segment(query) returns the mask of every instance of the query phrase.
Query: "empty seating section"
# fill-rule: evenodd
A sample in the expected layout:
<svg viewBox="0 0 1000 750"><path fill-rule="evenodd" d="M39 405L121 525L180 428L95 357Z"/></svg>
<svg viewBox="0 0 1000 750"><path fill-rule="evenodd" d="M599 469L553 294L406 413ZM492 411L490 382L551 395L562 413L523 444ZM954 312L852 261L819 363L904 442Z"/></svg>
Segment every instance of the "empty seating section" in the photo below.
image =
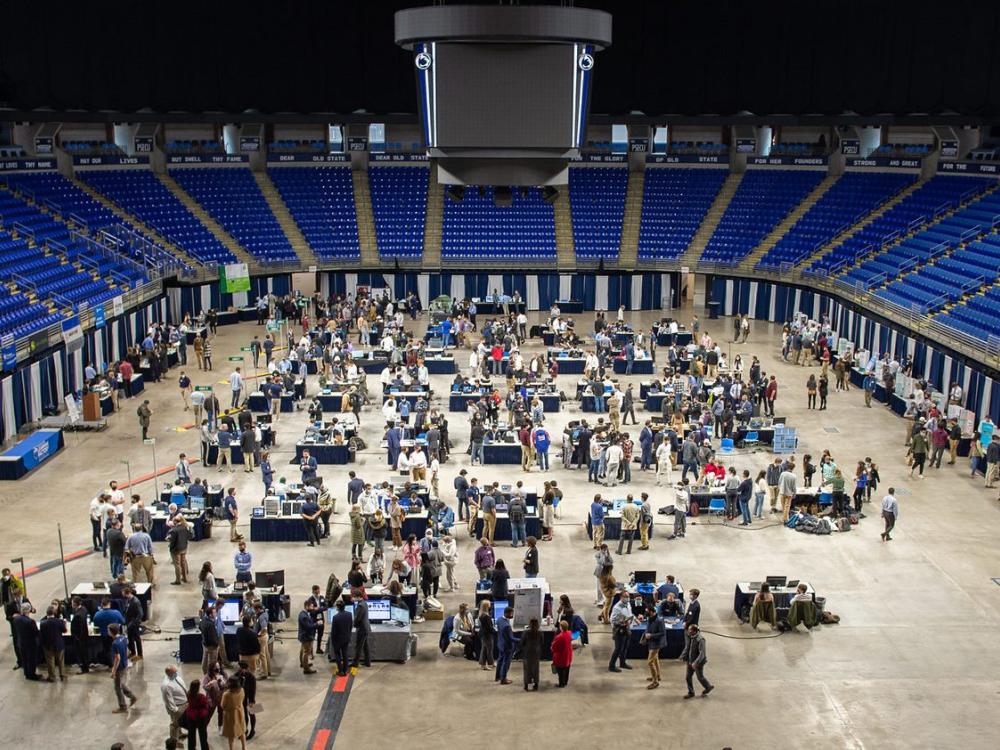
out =
<svg viewBox="0 0 1000 750"><path fill-rule="evenodd" d="M249 168L191 168L169 170L170 176L205 209L207 213L231 235L257 260L263 263L293 262L299 259L272 212Z"/></svg>
<svg viewBox="0 0 1000 750"><path fill-rule="evenodd" d="M801 157L816 156L823 156L827 151L826 145L818 142L784 142L773 144L770 149L769 156L797 156Z"/></svg>
<svg viewBox="0 0 1000 750"><path fill-rule="evenodd" d="M512 205L498 207L494 202L494 187L464 187L464 200L457 202L446 196L443 200L442 259L478 261L514 260L524 262L554 261L556 256L555 228L553 207L542 199L541 190L536 187L528 188L526 196L522 196L520 187L512 189Z"/></svg>
<svg viewBox="0 0 1000 750"><path fill-rule="evenodd" d="M883 214L862 227L810 265L808 271L821 274L832 274L844 266L852 264L881 245L933 219L935 215L957 206L964 195L972 195L987 188L994 180L983 178L962 176L940 175L932 178L897 203Z"/></svg>
<svg viewBox="0 0 1000 750"><path fill-rule="evenodd" d="M850 172L842 175L820 198L759 261L758 268L774 268L786 263L796 264L849 227L858 222L916 179L916 174L906 173Z"/></svg>
<svg viewBox="0 0 1000 750"><path fill-rule="evenodd" d="M755 169L746 172L700 258L702 262L736 265L749 253L811 192L819 185L826 173L820 170L789 170Z"/></svg>
<svg viewBox="0 0 1000 750"><path fill-rule="evenodd" d="M25 336L61 321L64 316L58 313L54 313L44 304L32 301L22 293L10 291L5 285L0 285L0 335ZM11 240L8 234L0 231L0 258L6 258L7 246ZM4 273L3 268L6 264L6 260L0 260L0 277Z"/></svg>
<svg viewBox="0 0 1000 750"><path fill-rule="evenodd" d="M236 258L153 173L143 170L84 171L80 176L83 181L144 223L192 257L204 263L233 263Z"/></svg>
<svg viewBox="0 0 1000 750"><path fill-rule="evenodd" d="M717 155L727 153L729 147L724 144L710 141L671 141L670 146L670 152L674 154L713 154Z"/></svg>
<svg viewBox="0 0 1000 750"><path fill-rule="evenodd" d="M315 139L311 140L301 139L281 139L270 143L268 147L270 151L278 153L293 153L297 152L308 153L324 153L327 149L327 143L322 139Z"/></svg>
<svg viewBox="0 0 1000 750"><path fill-rule="evenodd" d="M381 258L419 259L423 252L424 235L429 181L429 168L425 166L370 166L368 172L372 207L378 248Z"/></svg>
<svg viewBox="0 0 1000 750"><path fill-rule="evenodd" d="M932 263L922 264L915 272L907 273L889 285L876 291L877 296L905 307L916 307L923 313L936 310L989 283L995 282L1000 272L997 255L993 250L1000 248L987 242L973 242L966 246L961 246L989 232L987 239L1000 240L993 232L996 224L1000 224L1000 195L991 193L961 209L932 227L906 240L891 251L882 265L896 266L901 256L892 251L904 249L926 263L930 256L937 259ZM923 255L927 241L936 242L929 256ZM899 271L909 270L913 263L906 263ZM894 274L886 272L886 279L894 279ZM950 250L955 250L949 254L939 257ZM925 240L923 245L914 243Z"/></svg>
<svg viewBox="0 0 1000 750"><path fill-rule="evenodd" d="M316 256L326 260L352 260L361 258L351 170L349 166L310 167L269 167L268 173L297 225Z"/></svg>
<svg viewBox="0 0 1000 750"><path fill-rule="evenodd" d="M581 259L617 259L620 247L629 171L625 168L595 167L570 167L569 172L569 192L574 243L576 256Z"/></svg>
<svg viewBox="0 0 1000 750"><path fill-rule="evenodd" d="M899 234L905 238L900 242L886 247L847 272L841 278L851 285L872 288L895 279L901 274L909 271L919 264L926 263L948 250L957 247L963 237L974 236L990 229L993 215L1000 212L996 197L991 195L968 205L955 213L929 225L921 224L924 228L907 237L905 227ZM983 181L982 189L995 184L995 180ZM958 202L962 194L953 196L954 203Z"/></svg>
<svg viewBox="0 0 1000 750"><path fill-rule="evenodd" d="M916 157L921 158L929 154L931 150L931 146L927 144L893 144L884 144L875 149L871 155L886 157L892 156L905 157Z"/></svg>
<svg viewBox="0 0 1000 750"><path fill-rule="evenodd" d="M643 259L676 259L683 255L725 181L729 171L722 169L671 168L654 167L646 170L638 243L638 258Z"/></svg>
<svg viewBox="0 0 1000 750"><path fill-rule="evenodd" d="M93 198L64 176L56 172L38 172L36 173L15 173L4 177L10 187L58 212L60 216L83 226L87 230L93 232L121 223L120 219L109 209Z"/></svg>
<svg viewBox="0 0 1000 750"><path fill-rule="evenodd" d="M993 286L983 294L974 296L949 310L938 314L935 320L972 337L985 341L989 339L1000 340L1000 287Z"/></svg>
<svg viewBox="0 0 1000 750"><path fill-rule="evenodd" d="M114 143L102 141L87 141L70 140L61 142L62 149L73 155L124 155L124 152Z"/></svg>

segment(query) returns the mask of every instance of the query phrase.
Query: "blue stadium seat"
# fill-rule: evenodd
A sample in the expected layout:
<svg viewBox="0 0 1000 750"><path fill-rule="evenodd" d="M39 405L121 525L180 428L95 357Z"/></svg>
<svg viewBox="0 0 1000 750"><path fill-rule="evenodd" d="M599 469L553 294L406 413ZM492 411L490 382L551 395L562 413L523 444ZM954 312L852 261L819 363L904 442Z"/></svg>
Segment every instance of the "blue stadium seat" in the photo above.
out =
<svg viewBox="0 0 1000 750"><path fill-rule="evenodd" d="M326 260L356 260L360 258L357 219L350 166L296 167L268 167L270 177L307 242L317 257Z"/></svg>
<svg viewBox="0 0 1000 750"><path fill-rule="evenodd" d="M494 187L485 188L465 187L463 200L457 203L445 195L444 200L441 255L443 260L494 261L517 261L535 264L556 261L555 227L553 207L543 200L541 190L536 187L528 188L523 196L520 188L512 188L512 206L497 206L494 202Z"/></svg>
<svg viewBox="0 0 1000 750"><path fill-rule="evenodd" d="M569 172L569 191L575 252L578 259L585 260L603 259L618 260L628 181L628 169L619 167L570 167Z"/></svg>
<svg viewBox="0 0 1000 750"><path fill-rule="evenodd" d="M728 171L724 169L706 169L653 167L646 170L638 246L638 259L678 259L684 253L726 179Z"/></svg>
<svg viewBox="0 0 1000 750"><path fill-rule="evenodd" d="M383 259L418 259L422 257L429 181L429 168L425 166L370 166L368 172L372 207L379 253Z"/></svg>

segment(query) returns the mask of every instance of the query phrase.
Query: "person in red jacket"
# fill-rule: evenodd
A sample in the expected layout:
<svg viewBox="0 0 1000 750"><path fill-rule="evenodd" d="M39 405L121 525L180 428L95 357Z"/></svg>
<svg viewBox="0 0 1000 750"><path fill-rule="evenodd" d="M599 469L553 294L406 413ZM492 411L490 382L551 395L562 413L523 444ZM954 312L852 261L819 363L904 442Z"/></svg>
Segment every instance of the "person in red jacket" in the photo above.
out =
<svg viewBox="0 0 1000 750"><path fill-rule="evenodd" d="M126 398L132 398L132 393L131 382L134 372L132 365L126 360L122 360L119 366L119 370L122 380L123 388L125 392Z"/></svg>
<svg viewBox="0 0 1000 750"><path fill-rule="evenodd" d="M778 388L778 384L774 375L772 375L765 389L765 413L773 417L774 415L774 401L776 400Z"/></svg>
<svg viewBox="0 0 1000 750"><path fill-rule="evenodd" d="M212 707L207 696L201 689L200 680L195 680L190 683L187 706L184 713L188 730L188 750L194 750L196 743L196 738L200 738L200 745L203 750L208 749L207 728L212 712Z"/></svg>
<svg viewBox="0 0 1000 750"><path fill-rule="evenodd" d="M569 674L573 656L572 638L567 621L559 620L559 633L554 637L551 645L552 663L558 676L558 687L564 687L568 684Z"/></svg>

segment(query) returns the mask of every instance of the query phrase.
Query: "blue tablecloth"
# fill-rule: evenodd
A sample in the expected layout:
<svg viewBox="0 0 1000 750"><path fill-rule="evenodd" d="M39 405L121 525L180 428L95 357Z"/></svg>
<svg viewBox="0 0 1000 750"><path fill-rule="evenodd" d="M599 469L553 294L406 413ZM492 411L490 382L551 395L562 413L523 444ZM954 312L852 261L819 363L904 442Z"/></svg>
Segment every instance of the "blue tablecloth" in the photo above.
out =
<svg viewBox="0 0 1000 750"><path fill-rule="evenodd" d="M387 401L390 395L394 397L397 405L397 409L402 398L410 402L411 408L415 408L417 402L421 396L427 398L428 393L420 392L400 392L396 393L387 393L383 395L383 404Z"/></svg>
<svg viewBox="0 0 1000 750"><path fill-rule="evenodd" d="M585 412L595 412L594 395L585 395L581 397L581 410ZM605 399L605 404L604 413L608 413L607 396Z"/></svg>
<svg viewBox="0 0 1000 750"><path fill-rule="evenodd" d="M179 660L183 663L201 663L203 652L201 632L197 629L191 630L182 630L179 636ZM239 654L235 626L226 626L224 630L224 641L228 660L235 663L239 661Z"/></svg>
<svg viewBox="0 0 1000 750"><path fill-rule="evenodd" d="M636 358L633 363L632 374L654 374L654 364L651 358L644 358L640 359ZM615 374L625 374L626 370L626 360L622 358L616 358L612 361Z"/></svg>
<svg viewBox="0 0 1000 750"><path fill-rule="evenodd" d="M233 464L243 464L243 456L241 446L237 443L231 444L231 456ZM213 444L209 446L208 455L208 465L215 466L218 462L218 454L219 450L217 444Z"/></svg>
<svg viewBox="0 0 1000 750"><path fill-rule="evenodd" d="M319 393L318 398L324 412L341 412L343 403L343 394L339 392Z"/></svg>
<svg viewBox="0 0 1000 750"><path fill-rule="evenodd" d="M645 400L645 407L647 411L659 414L662 412L663 399L668 395L663 393L657 393L653 394L649 394ZM673 396L671 393L670 397L672 400Z"/></svg>
<svg viewBox="0 0 1000 750"><path fill-rule="evenodd" d="M685 346L692 342L692 333L684 331L686 332L678 332L676 335L676 343ZM657 346L668 346L671 342L670 334L662 331L657 335Z"/></svg>
<svg viewBox="0 0 1000 750"><path fill-rule="evenodd" d="M387 366L388 362L387 360L375 360L364 359L360 360L355 360L356 365L367 374L380 374L385 367Z"/></svg>
<svg viewBox="0 0 1000 750"><path fill-rule="evenodd" d="M486 465L507 464L519 465L521 462L521 447L519 443L509 444L503 443L484 444L484 459Z"/></svg>
<svg viewBox="0 0 1000 750"><path fill-rule="evenodd" d="M685 636L683 620L679 619L675 622L666 622L666 636L667 644L659 650L660 659L676 659L681 655L685 641ZM646 623L640 623L632 626L627 651L627 659L646 659L649 650L643 639L647 628Z"/></svg>
<svg viewBox="0 0 1000 750"><path fill-rule="evenodd" d="M427 358L424 360L429 374L435 375L440 374L447 374L454 375L458 371L454 357L448 357L444 358Z"/></svg>
<svg viewBox="0 0 1000 750"><path fill-rule="evenodd" d="M166 541L168 531L165 517L154 517L150 535L153 542L161 542ZM187 517L188 522L193 534L192 541L199 541L204 538L204 526L205 514L203 513L193 518Z"/></svg>
<svg viewBox="0 0 1000 750"><path fill-rule="evenodd" d="M558 367L560 375L569 374L583 374L585 370L586 358L554 357Z"/></svg>
<svg viewBox="0 0 1000 750"><path fill-rule="evenodd" d="M620 537L621 523L621 518L606 516L604 521L605 531L605 540L616 540ZM588 538L593 539L593 531L590 517L588 512L586 523ZM649 538L653 537L656 518L655 513L653 520L650 524L648 531ZM638 528L635 535L635 543L637 544L640 538Z"/></svg>
<svg viewBox="0 0 1000 750"><path fill-rule="evenodd" d="M114 412L114 402L111 396L107 396L100 399L100 403L102 416L107 416Z"/></svg>
<svg viewBox="0 0 1000 750"><path fill-rule="evenodd" d="M238 309L238 317L240 322L252 321L256 321L258 317L257 307L253 306L243 307Z"/></svg>
<svg viewBox="0 0 1000 750"><path fill-rule="evenodd" d="M217 312L217 323L221 326L230 325L238 323L240 320L239 312L236 310L226 310Z"/></svg>
<svg viewBox="0 0 1000 750"><path fill-rule="evenodd" d="M309 449L311 456L315 458L318 464L345 464L349 463L349 449L346 443L341 445L316 443L298 443L296 446L296 455L295 462L298 463L302 461L303 450Z"/></svg>
<svg viewBox="0 0 1000 750"><path fill-rule="evenodd" d="M467 393L452 392L449 397L449 411L454 412L463 412L467 411L469 404L478 402L483 394L477 392Z"/></svg>
<svg viewBox="0 0 1000 750"><path fill-rule="evenodd" d="M133 397L144 391L145 386L143 377L141 373L134 373L131 382L131 390Z"/></svg>
<svg viewBox="0 0 1000 750"><path fill-rule="evenodd" d="M508 541L512 539L511 523L506 514L498 514L496 524L494 536L494 540ZM525 523L527 535L536 537L536 539L540 539L541 535L541 524L539 516L526 516ZM483 533L484 519L480 516L476 522L476 536L481 539ZM521 570L520 566L512 567L508 561L508 567L517 572ZM502 557L502 553L498 551L497 557Z"/></svg>
<svg viewBox="0 0 1000 750"><path fill-rule="evenodd" d="M33 433L10 448L0 456L0 480L15 480L21 478L59 452L64 446L63 434L61 429L42 429Z"/></svg>
<svg viewBox="0 0 1000 750"><path fill-rule="evenodd" d="M250 522L250 541L255 542L307 542L305 523L300 517L267 517L263 518L251 517Z"/></svg>
<svg viewBox="0 0 1000 750"><path fill-rule="evenodd" d="M251 411L257 413L266 413L269 411L266 397L261 392L250 394L249 401L249 406ZM294 411L294 401L293 394L289 393L287 394L283 393L281 397L281 404L280 411L283 413L290 413Z"/></svg>

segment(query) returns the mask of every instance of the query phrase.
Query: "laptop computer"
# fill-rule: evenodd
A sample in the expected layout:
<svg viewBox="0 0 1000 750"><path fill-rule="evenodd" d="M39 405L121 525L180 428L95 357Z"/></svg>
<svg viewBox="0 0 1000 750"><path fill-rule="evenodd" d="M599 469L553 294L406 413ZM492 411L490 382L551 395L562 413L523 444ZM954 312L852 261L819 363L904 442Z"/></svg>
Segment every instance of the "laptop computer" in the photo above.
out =
<svg viewBox="0 0 1000 750"><path fill-rule="evenodd" d="M656 570L652 571L634 571L634 582L637 584L643 583L656 584Z"/></svg>
<svg viewBox="0 0 1000 750"><path fill-rule="evenodd" d="M759 592L761 588L761 582L749 582L748 590L754 592Z"/></svg>
<svg viewBox="0 0 1000 750"><path fill-rule="evenodd" d="M766 581L771 588L781 588L785 586L787 580L786 576L767 576Z"/></svg>
<svg viewBox="0 0 1000 750"><path fill-rule="evenodd" d="M799 585L800 581L799 579L793 579L795 580L786 581L788 582L784 585L788 588L794 589L795 588Z"/></svg>

